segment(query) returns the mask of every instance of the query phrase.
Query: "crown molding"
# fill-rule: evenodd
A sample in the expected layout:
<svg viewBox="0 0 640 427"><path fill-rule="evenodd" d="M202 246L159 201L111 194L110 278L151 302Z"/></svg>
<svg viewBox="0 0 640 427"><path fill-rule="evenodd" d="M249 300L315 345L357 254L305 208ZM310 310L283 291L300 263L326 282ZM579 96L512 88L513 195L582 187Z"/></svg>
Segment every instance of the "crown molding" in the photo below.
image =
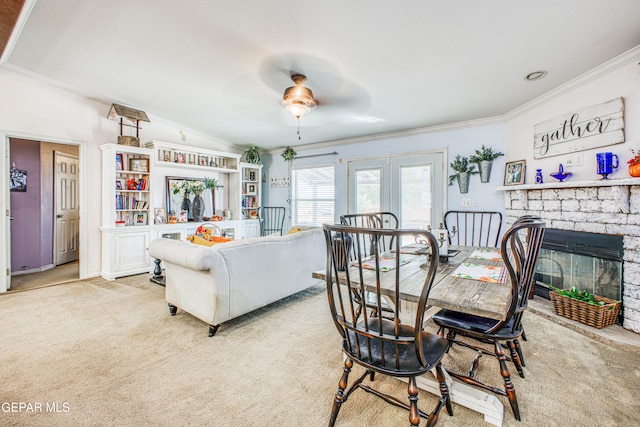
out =
<svg viewBox="0 0 640 427"><path fill-rule="evenodd" d="M361 142L365 142L383 139L398 138L406 137L416 135L457 130L466 128L486 126L497 124L504 124L503 116L495 116L493 117L465 121L433 126L409 129L400 131L368 135L350 138L313 143L294 146L293 148L303 150L338 146ZM283 147L272 149L267 152L271 154L278 152L287 147Z"/></svg>
<svg viewBox="0 0 640 427"><path fill-rule="evenodd" d="M594 81L603 76L619 69L633 62L640 60L640 45L631 49L604 63L563 84L528 102L504 114L503 118L505 122L512 120L524 114L576 89Z"/></svg>

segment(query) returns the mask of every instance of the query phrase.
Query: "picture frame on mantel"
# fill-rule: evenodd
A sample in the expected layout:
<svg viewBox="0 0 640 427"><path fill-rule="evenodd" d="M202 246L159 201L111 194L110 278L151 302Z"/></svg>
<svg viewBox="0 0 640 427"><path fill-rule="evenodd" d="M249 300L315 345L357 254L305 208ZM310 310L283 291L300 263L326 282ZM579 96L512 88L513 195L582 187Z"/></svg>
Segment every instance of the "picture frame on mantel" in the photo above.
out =
<svg viewBox="0 0 640 427"><path fill-rule="evenodd" d="M517 161L507 162L505 166L505 170L504 183L505 186L514 185L519 185L524 184L525 180L526 160L519 160Z"/></svg>

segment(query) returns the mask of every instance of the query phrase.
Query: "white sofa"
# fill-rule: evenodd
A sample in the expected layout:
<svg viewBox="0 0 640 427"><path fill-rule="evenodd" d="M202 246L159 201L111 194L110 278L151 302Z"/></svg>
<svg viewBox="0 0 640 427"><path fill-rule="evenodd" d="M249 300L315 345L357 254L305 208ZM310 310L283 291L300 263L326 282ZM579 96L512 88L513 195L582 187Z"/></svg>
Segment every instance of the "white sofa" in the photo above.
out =
<svg viewBox="0 0 640 427"><path fill-rule="evenodd" d="M303 290L317 283L317 279L312 279L312 272L325 268L326 250L322 228L313 228L282 236L269 236L237 240L208 247L170 239L157 239L152 241L149 247L149 255L163 261L165 269L166 298L173 316L179 308L210 324L209 336L213 336L221 323L237 317Z"/></svg>

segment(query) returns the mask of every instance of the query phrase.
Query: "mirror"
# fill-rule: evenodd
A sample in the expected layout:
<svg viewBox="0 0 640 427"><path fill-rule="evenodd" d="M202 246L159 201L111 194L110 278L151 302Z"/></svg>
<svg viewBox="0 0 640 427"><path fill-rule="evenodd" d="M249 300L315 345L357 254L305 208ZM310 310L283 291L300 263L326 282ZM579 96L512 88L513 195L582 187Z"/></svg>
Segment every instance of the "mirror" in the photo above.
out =
<svg viewBox="0 0 640 427"><path fill-rule="evenodd" d="M180 187L184 181L191 181L193 182L201 180L198 178L172 177L166 177L167 187L167 216L172 210L176 217L180 218L181 207L184 197L184 193L180 192L174 195L174 189ZM207 189L200 194L204 201L205 209L204 217L211 217L215 211L214 194L215 189ZM192 204L195 197L195 193L190 193L188 197ZM191 221L192 217L189 217L189 221Z"/></svg>

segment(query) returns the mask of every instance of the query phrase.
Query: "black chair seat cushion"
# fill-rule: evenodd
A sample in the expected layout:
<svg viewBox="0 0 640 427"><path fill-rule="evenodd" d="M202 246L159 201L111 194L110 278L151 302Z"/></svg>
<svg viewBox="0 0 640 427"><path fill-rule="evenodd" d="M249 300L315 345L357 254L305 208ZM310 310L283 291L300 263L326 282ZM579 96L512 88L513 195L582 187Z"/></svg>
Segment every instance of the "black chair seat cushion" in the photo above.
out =
<svg viewBox="0 0 640 427"><path fill-rule="evenodd" d="M522 327L514 328L514 317L501 329L490 334L486 332L497 324L498 320L463 313L450 310L442 310L432 317L434 322L438 326L453 330L460 334L475 338L484 339L512 340L518 338L522 332Z"/></svg>
<svg viewBox="0 0 640 427"><path fill-rule="evenodd" d="M421 364L415 349L413 342L406 345L397 345L376 337L368 338L348 330L348 335L351 346L348 345L347 339L343 339L343 348L346 354L351 356L352 360L361 365L379 372L386 373L392 372L394 376L409 377L422 374L429 371L441 360L449 345L447 340L439 335L426 332L422 332L423 351L427 362L425 366ZM394 323L383 319L382 323L383 334L394 335ZM400 335L412 339L414 335L414 329L406 325L400 325ZM379 330L377 318L371 318L368 323L372 335L377 335ZM396 353L396 346L400 355L399 360L399 365L395 367ZM356 344L356 336L359 343L359 348ZM382 356L384 348L384 364Z"/></svg>

